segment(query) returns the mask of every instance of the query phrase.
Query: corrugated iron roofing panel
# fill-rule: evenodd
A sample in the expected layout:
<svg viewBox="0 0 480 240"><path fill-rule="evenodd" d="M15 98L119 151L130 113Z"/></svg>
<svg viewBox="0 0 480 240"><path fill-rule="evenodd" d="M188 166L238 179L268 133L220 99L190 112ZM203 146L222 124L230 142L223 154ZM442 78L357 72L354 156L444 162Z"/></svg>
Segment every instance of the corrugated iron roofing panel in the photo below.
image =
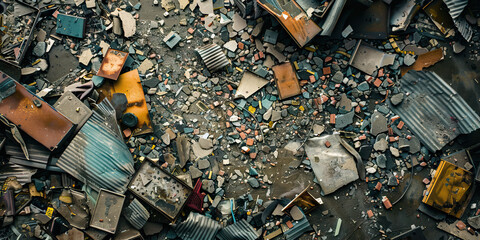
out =
<svg viewBox="0 0 480 240"><path fill-rule="evenodd" d="M150 216L150 214L148 210L142 205L138 199L134 199L125 210L123 214L124 214L125 218L132 224L132 226L139 230L140 229L145 225Z"/></svg>
<svg viewBox="0 0 480 240"><path fill-rule="evenodd" d="M480 128L480 118L476 112L466 103L464 99L441 78L436 73L430 72L414 71L410 71L399 80L400 89L404 92L410 94L404 98L402 103L396 106L391 105L391 109L395 114L399 115L411 130L429 150L434 151L440 150L448 143L461 134L467 134L479 128Z"/></svg>
<svg viewBox="0 0 480 240"><path fill-rule="evenodd" d="M107 112L103 112L101 108L97 108L94 112L91 118L85 124L71 142L58 160L56 165L74 177L98 191L102 188L117 192L124 193L131 178L134 172L133 159L129 150L123 141L118 135L119 133L112 130L116 127L109 123L107 118L103 117L109 114ZM104 100L100 106L109 100Z"/></svg>
<svg viewBox="0 0 480 240"><path fill-rule="evenodd" d="M229 62L224 53L221 49L221 47L215 44L210 44L205 46L197 48L196 51L200 56L209 70L213 72L221 69L229 64Z"/></svg>
<svg viewBox="0 0 480 240"><path fill-rule="evenodd" d="M5 148L6 153L9 157L9 162L25 166L43 169L46 169L49 159L51 152L46 148L34 140L28 138L26 135L24 139L29 155L30 160L26 158L24 153L22 150L21 146L17 143L13 141L7 141Z"/></svg>
<svg viewBox="0 0 480 240"><path fill-rule="evenodd" d="M24 184L31 183L31 177L38 171L35 169L10 163L5 165L0 165L0 181L5 181L8 177L12 177L13 176L17 177L17 181L23 185Z"/></svg>
<svg viewBox="0 0 480 240"><path fill-rule="evenodd" d="M457 19L461 14L465 8L468 4L468 0L443 0L443 1L447 6L449 10L449 12L453 19Z"/></svg>
<svg viewBox="0 0 480 240"><path fill-rule="evenodd" d="M460 17L456 19L455 18L454 23L458 31L462 36L468 42L472 39L473 35L473 30L471 26L466 20L464 17Z"/></svg>
<svg viewBox="0 0 480 240"><path fill-rule="evenodd" d="M231 225L230 225L226 227L219 232L217 236L220 240L254 240L258 238L259 238L259 236L252 226L243 219L242 219Z"/></svg>
<svg viewBox="0 0 480 240"><path fill-rule="evenodd" d="M213 240L218 232L221 228L220 224L216 221L203 215L194 212L190 212L190 213L187 219L176 226L175 231L180 238L184 240L196 240L200 239L205 240Z"/></svg>
<svg viewBox="0 0 480 240"><path fill-rule="evenodd" d="M309 222L307 218L304 216L301 220L292 223L294 227L284 232L284 235L287 240L293 240L297 239L301 236L306 232L314 230L311 227Z"/></svg>

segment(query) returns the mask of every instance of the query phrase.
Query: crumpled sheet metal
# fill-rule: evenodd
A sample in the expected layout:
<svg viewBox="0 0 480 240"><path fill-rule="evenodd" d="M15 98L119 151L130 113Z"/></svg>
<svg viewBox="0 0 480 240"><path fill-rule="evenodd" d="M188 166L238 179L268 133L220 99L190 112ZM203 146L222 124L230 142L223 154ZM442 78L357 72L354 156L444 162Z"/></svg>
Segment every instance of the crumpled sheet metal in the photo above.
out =
<svg viewBox="0 0 480 240"><path fill-rule="evenodd" d="M30 138L25 138L25 146L28 150L29 156L28 160L25 156L21 146L17 143L13 141L7 141L5 148L6 155L9 156L9 162L29 167L42 169L46 169L50 156L51 152L43 146Z"/></svg>
<svg viewBox="0 0 480 240"><path fill-rule="evenodd" d="M47 148L51 151L55 150L65 142L68 137L75 129L74 124L44 101L40 98L28 91L27 89L4 73L0 72L0 84L13 81L15 85L15 92L4 99L0 103L0 114L4 115L8 120Z"/></svg>
<svg viewBox="0 0 480 240"><path fill-rule="evenodd" d="M390 23L392 32L405 31L409 26L411 21L419 11L421 7L416 0L403 0L399 1L396 1L394 6L390 8L391 12L390 17Z"/></svg>
<svg viewBox="0 0 480 240"><path fill-rule="evenodd" d="M372 75L377 70L382 67L387 66L393 64L397 55L393 54L385 53L377 49L366 44L363 44L362 40L359 40L350 60L349 65L350 65L367 74Z"/></svg>
<svg viewBox="0 0 480 240"><path fill-rule="evenodd" d="M65 203L56 198L52 201L53 208L59 212L71 225L79 229L83 230L87 228L89 224L90 218L90 213L89 209L87 205L87 198L85 193L79 191L73 190L63 190L65 191L69 191L72 199L72 203L70 204Z"/></svg>
<svg viewBox="0 0 480 240"><path fill-rule="evenodd" d="M214 240L217 233L221 228L220 224L216 221L203 215L198 213L190 212L188 218L184 221L180 223L175 227L175 231L180 238L184 240L200 240L198 239L207 240Z"/></svg>
<svg viewBox="0 0 480 240"><path fill-rule="evenodd" d="M312 20L308 19L307 15L301 7L293 0L289 1L285 1L285 5L281 5L279 1L275 0L257 0L258 4L277 19L297 44L299 47L303 47L318 34L323 30Z"/></svg>
<svg viewBox="0 0 480 240"><path fill-rule="evenodd" d="M464 212L468 206L474 190L472 190L474 181L474 174L452 163L442 160L439 165L423 199L422 202L442 211L457 218L461 218Z"/></svg>
<svg viewBox="0 0 480 240"><path fill-rule="evenodd" d="M315 175L325 195L332 193L343 186L359 178L355 161L353 156L344 148L339 139L334 135L327 135L325 136L312 138L306 141L305 148L306 153L311 162L311 165ZM329 149L325 145L326 140L330 142L331 145Z"/></svg>
<svg viewBox="0 0 480 240"><path fill-rule="evenodd" d="M105 82L100 89L100 93L101 97L105 97L112 101L113 93L123 93L126 95L128 102L126 111L123 113L132 113L138 118L138 122L135 129L132 131L132 135L136 136L153 132L152 125L146 101L145 96L139 75L137 69L121 74L117 81L113 81Z"/></svg>
<svg viewBox="0 0 480 240"><path fill-rule="evenodd" d="M124 193L131 178L135 171L133 165L133 158L128 148L119 133L112 130L112 126L116 126L116 122L112 123L104 116L110 114L99 109L93 111L93 114L69 144L59 159L56 165L77 179L98 191L102 188L117 192ZM113 107L110 105L109 109L114 112ZM98 105L106 105L105 101Z"/></svg>
<svg viewBox="0 0 480 240"><path fill-rule="evenodd" d="M457 92L453 89L441 78L436 73L430 72L422 72L410 71L398 81L400 91L410 93L399 105L395 106L391 105L391 109L395 114L399 115L411 131L419 138L423 145L433 152L440 150L448 143L461 134L467 134L480 128L480 118L477 114Z"/></svg>
<svg viewBox="0 0 480 240"><path fill-rule="evenodd" d="M328 11L328 15L324 23L323 23L321 28L323 29L320 34L322 36L330 36L335 28L339 18L347 1L348 0L335 0L332 7Z"/></svg>
<svg viewBox="0 0 480 240"><path fill-rule="evenodd" d="M260 236L255 230L245 219L241 219L235 223L224 228L218 233L216 237L221 240L255 240L259 238Z"/></svg>
<svg viewBox="0 0 480 240"><path fill-rule="evenodd" d="M0 165L0 181L4 181L9 177L16 177L18 182L23 185L29 183L31 183L31 177L38 171L35 169L15 164L9 163L5 165Z"/></svg>

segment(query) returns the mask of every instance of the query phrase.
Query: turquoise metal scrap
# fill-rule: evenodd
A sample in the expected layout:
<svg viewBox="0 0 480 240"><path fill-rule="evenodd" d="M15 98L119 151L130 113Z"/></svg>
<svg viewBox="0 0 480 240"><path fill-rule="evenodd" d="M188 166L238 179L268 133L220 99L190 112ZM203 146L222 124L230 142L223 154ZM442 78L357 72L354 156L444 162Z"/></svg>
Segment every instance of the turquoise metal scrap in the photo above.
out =
<svg viewBox="0 0 480 240"><path fill-rule="evenodd" d="M79 17L70 15L62 14L58 14L57 17L57 26L56 33L73 37L80 38L84 38L85 34L86 19L82 17Z"/></svg>
<svg viewBox="0 0 480 240"><path fill-rule="evenodd" d="M74 177L97 191L104 189L120 193L124 193L131 178L135 171L133 159L129 150L121 137L117 124L112 119L111 115L114 111L109 102L105 106L105 99L93 112L93 114L73 139L57 162L57 166Z"/></svg>

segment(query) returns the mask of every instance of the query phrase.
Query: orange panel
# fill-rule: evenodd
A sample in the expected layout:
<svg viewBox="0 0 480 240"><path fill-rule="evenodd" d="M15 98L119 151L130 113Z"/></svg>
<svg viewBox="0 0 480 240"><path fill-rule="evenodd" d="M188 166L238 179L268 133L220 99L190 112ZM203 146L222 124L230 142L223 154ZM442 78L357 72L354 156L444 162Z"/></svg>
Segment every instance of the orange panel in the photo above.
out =
<svg viewBox="0 0 480 240"><path fill-rule="evenodd" d="M138 120L137 128L133 131L132 135L135 136L139 135L153 132L151 122L143 89L137 68L119 76L118 80L113 82L111 81L106 82L100 89L103 96L111 100L114 93L124 93L128 101L127 110L123 113L132 113L137 116Z"/></svg>

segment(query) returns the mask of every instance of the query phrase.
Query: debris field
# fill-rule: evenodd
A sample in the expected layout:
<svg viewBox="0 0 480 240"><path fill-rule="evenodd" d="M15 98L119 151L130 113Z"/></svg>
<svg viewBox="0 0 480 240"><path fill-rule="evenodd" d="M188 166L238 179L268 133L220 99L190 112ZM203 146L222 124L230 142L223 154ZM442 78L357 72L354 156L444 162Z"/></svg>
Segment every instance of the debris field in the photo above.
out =
<svg viewBox="0 0 480 240"><path fill-rule="evenodd" d="M472 0L123 0L0 0L0 240L15 239L92 240L115 239L179 240L410 239L480 239L480 195L476 185L480 182L480 73L480 2Z"/></svg>

